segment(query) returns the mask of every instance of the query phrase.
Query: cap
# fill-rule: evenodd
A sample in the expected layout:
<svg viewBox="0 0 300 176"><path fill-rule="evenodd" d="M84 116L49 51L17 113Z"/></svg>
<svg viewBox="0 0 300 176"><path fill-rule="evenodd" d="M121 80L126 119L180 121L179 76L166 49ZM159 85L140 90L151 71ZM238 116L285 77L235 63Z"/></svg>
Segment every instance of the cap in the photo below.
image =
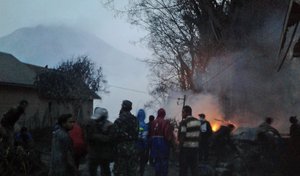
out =
<svg viewBox="0 0 300 176"><path fill-rule="evenodd" d="M202 113L197 115L201 118L205 118L205 114Z"/></svg>
<svg viewBox="0 0 300 176"><path fill-rule="evenodd" d="M291 123L297 123L298 121L297 116L291 116L289 120Z"/></svg>
<svg viewBox="0 0 300 176"><path fill-rule="evenodd" d="M91 115L91 119L96 120L100 119L102 117L108 117L108 112L105 108L97 107L96 107L92 116Z"/></svg>
<svg viewBox="0 0 300 176"><path fill-rule="evenodd" d="M122 108L129 109L133 108L132 107L132 102L128 100L124 100L122 103Z"/></svg>

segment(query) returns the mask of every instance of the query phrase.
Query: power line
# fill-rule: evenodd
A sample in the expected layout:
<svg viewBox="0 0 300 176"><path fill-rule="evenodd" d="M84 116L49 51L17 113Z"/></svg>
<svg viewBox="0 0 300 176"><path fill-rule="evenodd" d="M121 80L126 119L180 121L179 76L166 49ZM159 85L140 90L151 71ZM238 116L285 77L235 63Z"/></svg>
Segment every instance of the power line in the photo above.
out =
<svg viewBox="0 0 300 176"><path fill-rule="evenodd" d="M119 86L110 84L107 85L110 87L112 87L124 90L133 92L138 93L145 94L149 95L150 94L144 91L133 89Z"/></svg>
<svg viewBox="0 0 300 176"><path fill-rule="evenodd" d="M222 73L224 72L240 61L242 61L241 59L236 61L235 61L228 65L227 66L227 67L214 75L202 84L204 85L216 78ZM124 90L133 92L138 93L149 95L149 93L144 91L130 88L120 86L116 85L108 84L108 86ZM178 96L177 98L175 97L168 97L174 99L178 99Z"/></svg>

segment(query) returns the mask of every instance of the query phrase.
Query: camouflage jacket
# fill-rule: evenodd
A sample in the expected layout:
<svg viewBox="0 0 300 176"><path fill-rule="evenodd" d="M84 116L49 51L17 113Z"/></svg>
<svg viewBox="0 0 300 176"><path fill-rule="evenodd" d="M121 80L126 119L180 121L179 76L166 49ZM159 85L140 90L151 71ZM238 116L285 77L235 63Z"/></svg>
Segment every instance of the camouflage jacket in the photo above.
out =
<svg viewBox="0 0 300 176"><path fill-rule="evenodd" d="M113 130L112 135L114 140L116 144L114 149L116 153L117 156L126 156L124 157L130 156L136 154L137 150L136 147L136 143L138 139L139 129L139 124L137 118L129 112L125 112L121 113L118 119L116 119L113 125Z"/></svg>

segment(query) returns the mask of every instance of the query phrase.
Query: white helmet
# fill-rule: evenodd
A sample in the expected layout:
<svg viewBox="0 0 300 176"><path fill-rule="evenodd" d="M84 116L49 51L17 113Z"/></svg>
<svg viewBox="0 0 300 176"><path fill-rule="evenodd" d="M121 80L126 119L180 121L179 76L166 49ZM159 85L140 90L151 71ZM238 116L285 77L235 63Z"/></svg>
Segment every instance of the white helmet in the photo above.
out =
<svg viewBox="0 0 300 176"><path fill-rule="evenodd" d="M104 118L107 119L108 117L108 113L107 109L99 107L96 107L92 116L91 115L91 119L96 120L101 119L99 118L104 119Z"/></svg>

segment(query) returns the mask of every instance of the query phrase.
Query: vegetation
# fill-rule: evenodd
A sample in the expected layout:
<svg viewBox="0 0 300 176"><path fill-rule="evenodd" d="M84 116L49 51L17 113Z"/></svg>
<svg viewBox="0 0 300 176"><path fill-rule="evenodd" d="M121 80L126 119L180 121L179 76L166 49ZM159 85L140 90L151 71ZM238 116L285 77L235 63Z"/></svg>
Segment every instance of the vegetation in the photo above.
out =
<svg viewBox="0 0 300 176"><path fill-rule="evenodd" d="M36 76L35 84L40 94L41 95L48 98L55 99L60 102L63 102L71 100L86 99L91 99L94 94L99 91L102 92L106 92L106 84L107 82L104 78L101 67L96 68L94 63L86 56L80 56L73 60L68 60L61 63L57 68L53 69L47 69Z"/></svg>
<svg viewBox="0 0 300 176"><path fill-rule="evenodd" d="M151 0L130 0L129 6L125 10L116 12L127 13L131 23L142 27L148 31L148 35L144 39L153 52L153 58L146 60L151 67L152 75L151 85L152 89L151 94L155 97L159 98L167 96L170 89L175 90L191 90L195 92L203 92L205 82L204 75L211 59L215 57L226 55L230 49L233 52L247 45L250 39L250 33L256 30L259 26L263 25L267 17L277 9L283 7L283 1L277 0L255 0L251 1L247 0ZM108 6L113 4L115 0L105 0Z"/></svg>

